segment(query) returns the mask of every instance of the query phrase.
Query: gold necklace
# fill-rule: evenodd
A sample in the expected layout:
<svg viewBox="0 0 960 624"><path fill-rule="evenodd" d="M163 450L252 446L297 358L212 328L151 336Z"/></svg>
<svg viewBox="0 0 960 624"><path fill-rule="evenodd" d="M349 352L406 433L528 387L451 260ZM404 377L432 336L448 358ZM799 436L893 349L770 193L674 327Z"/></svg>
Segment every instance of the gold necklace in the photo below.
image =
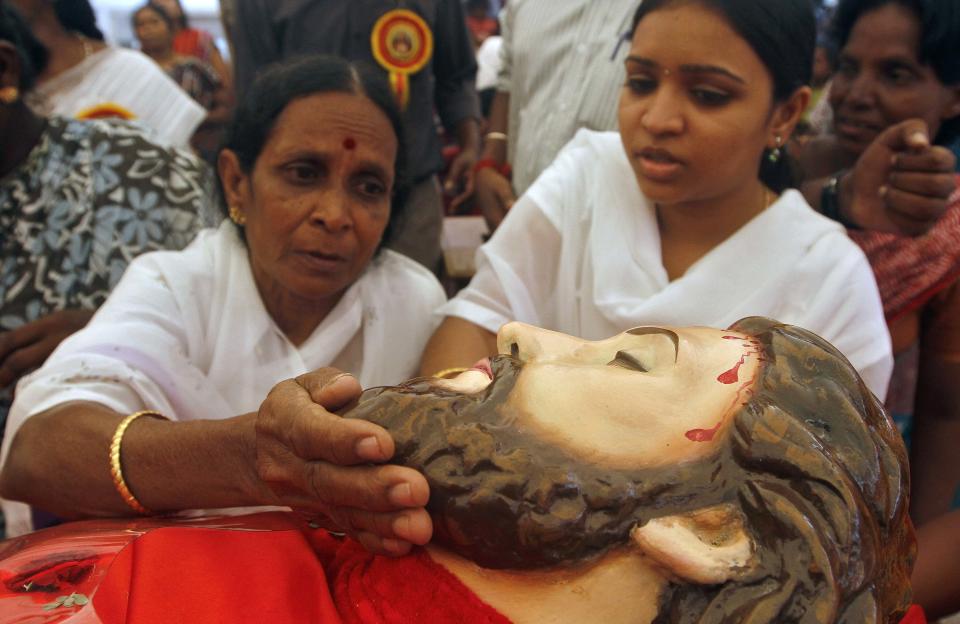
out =
<svg viewBox="0 0 960 624"><path fill-rule="evenodd" d="M93 53L93 46L87 37L77 32L73 32L74 35L80 43L82 48L83 56L83 61L90 57Z"/></svg>

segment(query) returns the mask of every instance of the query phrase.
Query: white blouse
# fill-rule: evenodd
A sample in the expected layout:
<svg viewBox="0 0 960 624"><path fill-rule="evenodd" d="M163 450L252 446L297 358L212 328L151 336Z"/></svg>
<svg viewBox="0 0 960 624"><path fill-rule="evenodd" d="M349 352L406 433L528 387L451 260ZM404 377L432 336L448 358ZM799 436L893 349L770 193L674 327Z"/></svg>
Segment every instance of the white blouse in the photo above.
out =
<svg viewBox="0 0 960 624"><path fill-rule="evenodd" d="M461 317L494 332L506 321L517 320L589 339L601 339L639 325L705 326L725 328L746 316L765 316L809 329L834 344L858 370L869 388L881 399L885 396L892 367L891 345L875 280L866 257L838 224L813 211L797 191L786 190L776 202L696 262L680 278L670 281L663 265L655 208L640 190L618 134L581 130L512 209L491 240L477 251L477 273L470 285L440 310L445 315Z"/></svg>
<svg viewBox="0 0 960 624"><path fill-rule="evenodd" d="M182 252L153 252L134 259L113 293L85 328L64 341L39 370L20 381L9 417L0 460L4 461L18 428L32 415L70 401L93 401L123 414L145 409L156 410L175 420L223 419L255 411L276 383L334 363L354 374L364 387L397 383L415 375L424 346L441 318L434 312L446 299L436 278L419 264L399 254L384 249L304 343L295 347L273 322L261 299L251 272L247 251L228 220L217 230L205 230ZM30 530L25 504L3 502L10 536Z"/></svg>

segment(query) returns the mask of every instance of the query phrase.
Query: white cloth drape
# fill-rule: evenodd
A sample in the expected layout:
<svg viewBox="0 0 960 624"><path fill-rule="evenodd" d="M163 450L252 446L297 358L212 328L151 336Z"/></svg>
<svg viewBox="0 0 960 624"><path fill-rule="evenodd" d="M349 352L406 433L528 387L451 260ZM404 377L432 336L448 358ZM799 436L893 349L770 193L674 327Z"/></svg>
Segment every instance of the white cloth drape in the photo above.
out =
<svg viewBox="0 0 960 624"><path fill-rule="evenodd" d="M69 401L94 401L122 414L152 408L175 420L222 419L255 411L275 383L336 362L354 374L364 387L397 383L415 374L424 345L437 324L436 308L446 299L435 276L415 262L391 251L382 251L307 340L298 347L292 344L272 321L261 300L251 272L247 252L228 221L217 230L206 230L183 252L157 252L140 256L131 264L118 286L87 327L64 341L40 370L20 381L7 424L1 461L5 459L16 431L29 416ZM26 505L3 502L10 536L30 529ZM342 357L357 341L363 346L361 358Z"/></svg>
<svg viewBox="0 0 960 624"><path fill-rule="evenodd" d="M440 310L443 314L463 318L495 332L506 321L518 320L590 339L600 339L639 325L709 326L723 328L746 316L759 315L804 327L826 338L845 354L877 396L884 398L892 367L891 346L876 285L866 257L838 225L813 211L798 192L788 189L775 203L690 267L683 276L670 282L662 262L655 208L642 194L617 134L581 130L523 197L519 199L491 240L477 252L478 272L469 286Z"/></svg>
<svg viewBox="0 0 960 624"><path fill-rule="evenodd" d="M70 118L85 118L90 111L104 105L118 105L133 115L133 119L151 131L154 138L173 146L186 146L196 129L206 117L207 111L196 102L151 59L138 51L109 46L90 56L75 66L36 87L31 101L43 116L57 115Z"/></svg>

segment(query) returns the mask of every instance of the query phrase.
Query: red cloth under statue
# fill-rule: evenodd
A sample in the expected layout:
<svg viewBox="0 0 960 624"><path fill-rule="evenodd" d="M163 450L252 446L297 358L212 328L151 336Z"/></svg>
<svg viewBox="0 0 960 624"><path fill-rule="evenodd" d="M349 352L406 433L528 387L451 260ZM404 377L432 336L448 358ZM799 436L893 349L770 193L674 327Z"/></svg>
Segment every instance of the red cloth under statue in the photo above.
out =
<svg viewBox="0 0 960 624"><path fill-rule="evenodd" d="M290 513L266 513L247 516L185 521L162 519L85 521L73 523L7 541L0 548L0 623L123 623L218 622L270 624L321 622L325 624L436 622L508 624L507 620L421 550L397 559L371 555L353 540L338 538L321 529L310 529L302 520ZM921 610L914 609L902 624L926 624Z"/></svg>

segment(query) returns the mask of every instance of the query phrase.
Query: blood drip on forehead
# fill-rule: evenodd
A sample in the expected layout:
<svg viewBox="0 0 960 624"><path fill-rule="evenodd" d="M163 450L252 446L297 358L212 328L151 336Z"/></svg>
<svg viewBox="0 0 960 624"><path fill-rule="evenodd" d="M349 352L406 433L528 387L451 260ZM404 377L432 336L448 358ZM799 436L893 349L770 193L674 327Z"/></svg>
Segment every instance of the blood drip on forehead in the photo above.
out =
<svg viewBox="0 0 960 624"><path fill-rule="evenodd" d="M343 145L344 149L353 151L357 145L356 140L351 137L348 137L343 140Z"/></svg>

